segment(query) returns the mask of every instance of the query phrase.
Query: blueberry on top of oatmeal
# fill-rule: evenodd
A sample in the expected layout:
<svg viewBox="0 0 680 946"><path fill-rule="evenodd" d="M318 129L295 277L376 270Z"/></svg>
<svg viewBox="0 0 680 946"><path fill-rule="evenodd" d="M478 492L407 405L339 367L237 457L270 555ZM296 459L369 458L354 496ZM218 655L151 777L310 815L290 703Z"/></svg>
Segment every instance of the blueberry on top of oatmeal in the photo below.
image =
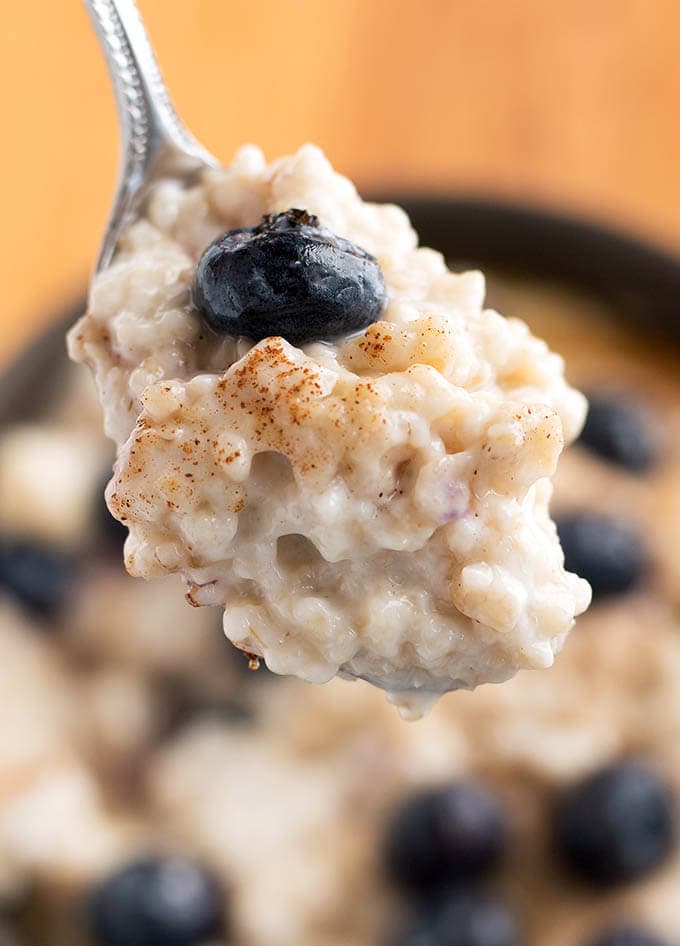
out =
<svg viewBox="0 0 680 946"><path fill-rule="evenodd" d="M56 550L25 539L0 540L0 588L6 591L29 611L41 617L53 617L59 612L65 601L73 575L72 564L60 553Z"/></svg>
<svg viewBox="0 0 680 946"><path fill-rule="evenodd" d="M292 209L283 213L268 215L255 227L230 230L209 245L198 262L193 289L193 302L209 326L216 332L258 340L271 336L281 336L292 344L299 345L316 340L330 340L362 330L379 318L386 304L386 291L381 270L375 258L361 248L321 227L318 218L302 210Z"/></svg>
<svg viewBox="0 0 680 946"><path fill-rule="evenodd" d="M395 946L514 946L520 941L516 920L506 905L496 897L482 890L466 887L450 891L443 897L420 906L412 917L394 939Z"/></svg>
<svg viewBox="0 0 680 946"><path fill-rule="evenodd" d="M659 459L660 435L655 419L648 410L621 392L596 391L588 394L589 407L585 423L578 442L599 456L632 472L641 473L649 471Z"/></svg>
<svg viewBox="0 0 680 946"><path fill-rule="evenodd" d="M199 865L178 857L144 859L128 865L105 880L93 894L90 904L90 923L97 942L103 946L192 946L220 936L224 929L224 908L219 884L206 869Z"/></svg>
<svg viewBox="0 0 680 946"><path fill-rule="evenodd" d="M594 598L630 591L641 581L647 566L646 553L638 533L629 525L607 516L591 512L576 512L561 516L555 522L565 558L565 567L568 571L577 573L588 581L591 586Z"/></svg>
<svg viewBox="0 0 680 946"><path fill-rule="evenodd" d="M666 941L656 933L637 925L627 925L623 926L614 926L600 931L594 938L589 941L588 946L667 946Z"/></svg>
<svg viewBox="0 0 680 946"><path fill-rule="evenodd" d="M556 825L559 854L567 866L582 879L601 886L609 886L632 881L645 875L664 862L675 846L677 831L673 799L669 790L656 773L640 762L630 761L618 762L598 771L567 789L558 805Z"/></svg>
<svg viewBox="0 0 680 946"><path fill-rule="evenodd" d="M388 828L385 857L387 870L394 881L404 887L421 890L435 887L453 880L468 880L485 874L497 864L504 853L507 835L506 816L498 800L483 786L470 782L461 782L425 791L408 800L395 812Z"/></svg>

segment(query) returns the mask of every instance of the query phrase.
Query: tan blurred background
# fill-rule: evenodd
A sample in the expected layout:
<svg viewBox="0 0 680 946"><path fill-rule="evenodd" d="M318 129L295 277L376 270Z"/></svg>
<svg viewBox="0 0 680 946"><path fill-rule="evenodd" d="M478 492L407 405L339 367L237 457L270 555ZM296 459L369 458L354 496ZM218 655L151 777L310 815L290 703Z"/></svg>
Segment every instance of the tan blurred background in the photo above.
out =
<svg viewBox="0 0 680 946"><path fill-rule="evenodd" d="M483 192L544 202L612 220L680 248L680 4L674 0L325 0L141 0L140 4L179 111L199 138L226 162L241 142L256 141L272 158L310 139L322 145L336 165L365 189ZM103 64L80 0L4 0L0 33L0 106L4 135L0 166L1 247L0 358L5 358L43 322L82 292L112 198L118 147L114 110Z"/></svg>

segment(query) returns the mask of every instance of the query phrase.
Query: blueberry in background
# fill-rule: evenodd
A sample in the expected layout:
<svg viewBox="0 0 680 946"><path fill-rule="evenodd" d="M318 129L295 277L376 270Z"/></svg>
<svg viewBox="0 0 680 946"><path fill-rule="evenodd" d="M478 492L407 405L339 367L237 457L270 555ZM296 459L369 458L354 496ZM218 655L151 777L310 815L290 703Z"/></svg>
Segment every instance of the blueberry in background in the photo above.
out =
<svg viewBox="0 0 680 946"><path fill-rule="evenodd" d="M444 896L420 905L393 939L392 946L518 946L519 934L516 919L503 902L485 891L468 887L451 890Z"/></svg>
<svg viewBox="0 0 680 946"><path fill-rule="evenodd" d="M670 946L667 942L656 933L639 926L627 925L623 926L614 926L600 931L584 946Z"/></svg>
<svg viewBox="0 0 680 946"><path fill-rule="evenodd" d="M611 391L595 391L588 394L589 407L584 427L578 442L600 457L634 473L643 473L652 469L659 459L661 440L658 422L653 414L624 393Z"/></svg>
<svg viewBox="0 0 680 946"><path fill-rule="evenodd" d="M591 585L594 598L630 591L641 581L647 568L647 557L643 543L637 532L632 526L611 517L592 512L577 512L560 516L556 520L557 531L565 557L565 568L587 580Z"/></svg>
<svg viewBox="0 0 680 946"><path fill-rule="evenodd" d="M556 810L556 832L557 852L566 867L582 880L604 887L626 883L643 877L665 862L676 846L677 830L674 798L668 788L654 771L638 761L627 760L617 762L590 775L565 790Z"/></svg>
<svg viewBox="0 0 680 946"><path fill-rule="evenodd" d="M329 340L361 330L379 319L388 299L382 274L376 259L361 248L321 227L318 218L302 210L292 209L282 213L265 217L258 226L228 231L207 247L197 265L192 294L193 304L208 325L217 333L248 337L256 341L271 336L281 336L292 344L299 345L315 340Z"/></svg>
<svg viewBox="0 0 680 946"><path fill-rule="evenodd" d="M407 800L395 811L387 827L384 854L386 872L393 882L404 888L416 891L431 890L454 880L468 880L482 876L497 865L505 850L507 838L507 820L501 804L485 787L471 782L457 782L422 792Z"/></svg>
<svg viewBox="0 0 680 946"><path fill-rule="evenodd" d="M224 905L221 890L216 880L204 867L179 857L143 859L128 865L109 877L92 893L89 905L89 923L97 946L199 946L212 938L218 938L224 934Z"/></svg>
<svg viewBox="0 0 680 946"><path fill-rule="evenodd" d="M48 618L56 616L64 605L74 574L73 563L59 550L25 539L0 539L0 587L29 611L39 617Z"/></svg>

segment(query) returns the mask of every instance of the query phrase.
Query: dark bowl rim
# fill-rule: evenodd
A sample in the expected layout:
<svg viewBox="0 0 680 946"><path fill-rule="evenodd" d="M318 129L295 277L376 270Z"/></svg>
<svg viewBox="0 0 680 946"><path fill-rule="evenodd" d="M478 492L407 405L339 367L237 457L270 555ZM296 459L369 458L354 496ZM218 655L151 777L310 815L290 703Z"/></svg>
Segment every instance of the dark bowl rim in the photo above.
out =
<svg viewBox="0 0 680 946"><path fill-rule="evenodd" d="M634 287L653 296L671 296L676 310L680 304L680 251L649 236L584 213L575 213L553 206L474 195L460 196L433 196L406 193L399 194L398 202L407 209L419 231L426 233L422 243L440 249L445 242L445 254L463 259L481 259L483 263L520 268L529 275L551 277L593 290L614 288L613 284Z"/></svg>

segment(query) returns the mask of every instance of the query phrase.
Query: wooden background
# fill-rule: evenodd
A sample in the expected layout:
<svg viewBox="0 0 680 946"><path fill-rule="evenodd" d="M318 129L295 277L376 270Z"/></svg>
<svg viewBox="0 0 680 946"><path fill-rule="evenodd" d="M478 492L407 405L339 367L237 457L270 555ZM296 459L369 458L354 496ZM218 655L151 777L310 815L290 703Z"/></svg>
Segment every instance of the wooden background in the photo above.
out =
<svg viewBox="0 0 680 946"><path fill-rule="evenodd" d="M526 198L596 215L641 231L680 249L680 2L674 0L275 0L139 0L180 113L209 148L227 162L238 144L254 140L273 158L310 139L323 145L337 166L364 187L452 192L471 191ZM82 293L110 203L117 164L117 130L104 68L80 0L4 0L0 30L0 112L4 139L0 159L0 286L0 357L4 358L62 306Z"/></svg>

